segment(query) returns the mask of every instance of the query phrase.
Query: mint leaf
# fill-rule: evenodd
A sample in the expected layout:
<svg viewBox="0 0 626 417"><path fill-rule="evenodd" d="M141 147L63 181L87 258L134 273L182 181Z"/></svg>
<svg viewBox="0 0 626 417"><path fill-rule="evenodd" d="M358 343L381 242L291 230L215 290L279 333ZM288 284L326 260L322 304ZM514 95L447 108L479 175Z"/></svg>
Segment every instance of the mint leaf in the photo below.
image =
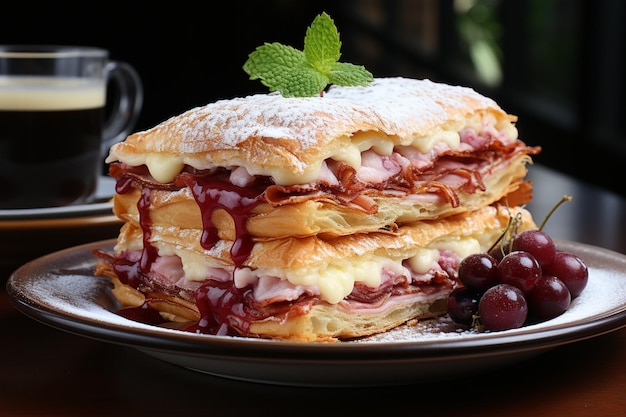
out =
<svg viewBox="0 0 626 417"><path fill-rule="evenodd" d="M372 74L363 67L348 63L336 62L333 67L330 73L329 80L331 84L336 84L342 86L366 86L372 82Z"/></svg>
<svg viewBox="0 0 626 417"><path fill-rule="evenodd" d="M339 59L341 55L340 51L341 45L339 34L331 18L325 13L316 17L311 25L307 30L304 42L304 55L308 62L316 69L322 73L327 74L331 71L332 67Z"/></svg>
<svg viewBox="0 0 626 417"><path fill-rule="evenodd" d="M303 52L279 43L273 43L260 46L252 53L244 66L244 70L250 75L250 79L260 79L262 83L272 91L280 91L282 95L287 97L306 96L313 96L323 90L328 83L328 78L319 73L310 66L306 60Z"/></svg>
<svg viewBox="0 0 626 417"><path fill-rule="evenodd" d="M260 79L261 83L273 91L279 91L284 97L308 97L320 94L330 83L344 86L361 85L367 85L373 81L373 75L362 66L339 62L341 45L339 34L333 21L328 14L323 13L316 17L306 32L303 51L277 43L267 43L255 49L249 56L243 67L244 71L253 79Z"/></svg>

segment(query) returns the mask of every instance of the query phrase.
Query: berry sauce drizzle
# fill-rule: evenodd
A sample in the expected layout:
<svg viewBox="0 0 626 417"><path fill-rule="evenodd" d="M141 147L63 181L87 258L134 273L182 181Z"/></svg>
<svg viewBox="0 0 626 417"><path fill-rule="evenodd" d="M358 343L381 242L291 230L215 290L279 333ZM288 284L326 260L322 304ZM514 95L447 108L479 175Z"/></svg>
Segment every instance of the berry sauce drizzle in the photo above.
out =
<svg viewBox="0 0 626 417"><path fill-rule="evenodd" d="M237 289L232 282L222 282L214 280L210 280L196 290L196 304L200 313L200 320L183 328L183 330L199 333L222 335L229 334L233 334L233 328L237 328L237 334L247 334L250 323L250 319L245 313L243 305L245 289Z"/></svg>
<svg viewBox="0 0 626 417"><path fill-rule="evenodd" d="M182 180L191 190L202 214L203 231L200 242L202 247L210 250L219 240L218 231L212 221L213 211L219 208L226 210L234 221L235 231L235 238L230 253L232 261L236 267L241 267L250 254L254 244L252 237L247 231L246 224L251 210L259 204L261 194L258 190L241 188L225 181L220 181L183 173Z"/></svg>
<svg viewBox="0 0 626 417"><path fill-rule="evenodd" d="M143 247L142 254L139 265L139 271L144 274L149 272L158 255L157 249L150 243L151 231L151 220L149 215L150 197L151 192L149 188L142 189L140 198L137 204L138 210L140 214L139 219L143 237Z"/></svg>
<svg viewBox="0 0 626 417"><path fill-rule="evenodd" d="M211 249L219 240L218 231L212 220L213 211L220 208L226 211L233 220L235 228L235 238L230 253L235 268L242 267L251 253L254 243L252 236L247 232L246 223L251 211L260 203L263 187L245 189L214 177L203 176L184 171L179 177L177 183L189 187L201 211L203 228L200 244L204 249ZM236 288L233 282L221 282L207 277L207 281L196 292L196 304L200 313L200 320L183 328L187 331L211 334L246 334L251 319L244 310L244 297L249 288ZM143 233L143 248L141 256L137 261L108 257L116 274L121 282L136 288L142 285L142 277L149 273L158 256L158 250L150 243L151 233L150 200L151 188L143 185L137 205L139 216L139 223ZM142 306L119 309L118 314L133 320L156 325L165 322L157 311L151 308L147 300ZM116 191L119 195L130 192L135 185L133 178L121 175L117 180ZM233 328L237 328L237 332L233 332Z"/></svg>
<svg viewBox="0 0 626 417"><path fill-rule="evenodd" d="M254 243L252 237L247 231L246 223L250 213L260 202L261 190L245 189L224 181L183 173L180 178L190 189L200 209L202 216L203 231L200 241L201 246L206 249L211 249L219 240L218 231L212 220L213 212L219 208L224 209L234 221L235 237L229 253L236 269L242 266L251 253ZM185 330L201 333L218 334L227 334L231 332L231 327L236 327L239 333L247 333L249 322L243 309L244 289L235 288L234 281L224 283L210 279L196 291L196 304L200 312L201 319L196 323L185 328Z"/></svg>

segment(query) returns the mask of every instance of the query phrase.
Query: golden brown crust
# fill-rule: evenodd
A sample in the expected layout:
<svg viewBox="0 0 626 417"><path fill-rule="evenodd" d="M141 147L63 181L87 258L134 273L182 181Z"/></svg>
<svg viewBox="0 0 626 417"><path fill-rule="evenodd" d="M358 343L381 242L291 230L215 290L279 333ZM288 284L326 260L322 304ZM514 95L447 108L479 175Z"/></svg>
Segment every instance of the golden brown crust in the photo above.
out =
<svg viewBox="0 0 626 417"><path fill-rule="evenodd" d="M410 226L403 226L395 233L374 233L347 236L326 240L315 236L302 239L288 238L258 243L247 263L257 269L274 269L285 270L337 263L358 263L373 256L398 260L407 259L416 254L419 250L436 242L454 242L469 236L481 241L482 250L486 250L502 232L512 216L520 215L520 230L536 227L529 213L521 208L510 208L502 207L484 207L471 213L453 216L444 220L419 222ZM323 341L364 336L385 331L414 318L426 318L442 314L446 311L442 304L449 294L449 290L443 289L429 297L413 298L409 297L388 303L386 308L351 310L344 308L345 301L335 304L321 302L313 306L309 311L285 316L273 316L251 323L250 335L260 337L312 341ZM115 285L114 295L124 305L138 306L145 302L171 321L181 322L198 320L200 316L197 308L192 301L164 293L152 291L142 295L135 290L120 283L111 270L104 262L100 262L98 273L112 277ZM199 231L182 232L173 228L154 228L152 244L164 253L176 253L186 259L200 259L214 267L228 268L231 263L228 252L230 245L224 245L209 251L204 250L198 245ZM137 233L137 228L125 227L120 237L121 246L125 245L124 241L136 242L136 238L127 235Z"/></svg>
<svg viewBox="0 0 626 417"><path fill-rule="evenodd" d="M106 276L110 278L113 284L111 291L113 295L123 308L128 307L140 307L145 305L159 312L164 319L171 322L194 322L200 319L200 314L196 305L188 300L160 292L149 292L145 293L141 292L127 284L122 283L109 264L101 260L96 264L95 275L100 276Z"/></svg>
<svg viewBox="0 0 626 417"><path fill-rule="evenodd" d="M366 314L358 314L342 310L340 306L334 305L315 305L308 314L282 320L278 319L272 319L252 323L250 330L253 335L260 337L298 341L330 342L367 336L388 331L415 318L426 319L440 316L446 312L446 295L442 295L438 300L400 304L394 305L383 311Z"/></svg>
<svg viewBox="0 0 626 417"><path fill-rule="evenodd" d="M521 213L523 228L532 228L536 226L527 210L516 207L510 209L504 206L494 207L488 206L469 213L463 213L442 219L423 221L401 227L395 232L378 232L363 234L356 234L332 238L322 238L318 236L310 236L303 238L290 237L257 242L244 265L254 268L273 268L277 269L302 268L332 262L343 262L362 256L374 254L388 258L405 259L413 255L436 240L445 238L478 235L494 238L505 229L510 219L517 212ZM150 243L167 253L175 253L184 258L204 259L208 265L224 267L233 267L230 251L233 241L221 241L211 249L203 249L200 244L201 229L184 229L170 224L170 226L152 226ZM138 225L128 223L123 226L119 236L117 250L132 248L141 240L142 232Z"/></svg>
<svg viewBox="0 0 626 417"><path fill-rule="evenodd" d="M311 167L319 167L320 163L347 146L356 132L379 132L397 145L411 145L416 138L427 137L443 128L460 125L469 117L479 112L489 113L497 120L514 120L493 101L468 88L452 86L428 81L400 78L376 79L370 87L334 87L322 97L298 98L285 98L277 94L259 95L220 101L190 110L149 130L131 135L124 142L114 145L106 162L121 161L136 166L145 164L148 156L155 153L178 157L182 163L201 169L220 167L244 166L251 175L271 175L286 171L299 176Z"/></svg>
<svg viewBox="0 0 626 417"><path fill-rule="evenodd" d="M387 258L398 261L412 257L422 249L438 242L454 242L466 237L471 237L481 242L481 247L484 251L502 233L510 218L518 213L522 216L520 220L523 228L535 227L529 213L521 208L485 207L474 212L453 216L443 220L419 222L413 225L400 227L396 233L372 233L324 239L314 236L301 239L287 238L257 243L246 264L257 270L288 271L332 264L357 265L371 258ZM406 298L402 300L387 303L385 308L353 310L343 308L345 300L336 304L319 302L309 311L269 317L263 320L252 322L249 332L252 336L297 340L327 341L332 339L357 337L382 332L414 318L424 318L443 313L441 306L450 290L444 288L430 297ZM195 262L205 262L208 268L223 268L232 272L233 268L229 253L230 243L219 245L210 250L205 250L198 245L200 230L182 230L171 227L166 228L154 227L151 242L161 253L176 254L184 260ZM101 261L98 273L111 276L116 286L115 295L122 304L136 306L145 303L161 312L168 320L180 322L199 320L199 313L192 300L153 290L141 295L135 290L120 283L105 263ZM119 250L135 245L141 235L141 230L127 223L120 234Z"/></svg>

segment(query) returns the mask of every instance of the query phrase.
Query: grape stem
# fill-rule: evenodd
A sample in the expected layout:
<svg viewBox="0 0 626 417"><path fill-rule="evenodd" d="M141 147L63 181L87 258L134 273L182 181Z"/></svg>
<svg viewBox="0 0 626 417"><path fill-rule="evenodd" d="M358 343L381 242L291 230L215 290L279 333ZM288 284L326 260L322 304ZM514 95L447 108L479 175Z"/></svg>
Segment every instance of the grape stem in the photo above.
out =
<svg viewBox="0 0 626 417"><path fill-rule="evenodd" d="M484 325L481 323L480 316L479 314L476 314L472 315L472 321L471 328L475 330L476 331L481 333L485 331Z"/></svg>
<svg viewBox="0 0 626 417"><path fill-rule="evenodd" d="M488 253L497 247L497 246L504 238L507 234L510 229L511 229L513 222L513 216L509 217L509 221L504 231L492 245L487 251L487 253Z"/></svg>
<svg viewBox="0 0 626 417"><path fill-rule="evenodd" d="M520 223L522 219L522 213L518 212L515 217L511 216L509 217L509 221L504 231L488 250L487 253L491 252L494 249L500 244L500 248L503 254L505 253L504 246L506 243L509 247L509 252L512 244L512 238L517 232ZM508 236L508 242L504 240Z"/></svg>
<svg viewBox="0 0 626 417"><path fill-rule="evenodd" d="M564 195L552 208L549 212L544 218L539 228L540 231L542 231L544 227L548 220L551 216L561 204L567 201L568 202L572 200L572 196Z"/></svg>

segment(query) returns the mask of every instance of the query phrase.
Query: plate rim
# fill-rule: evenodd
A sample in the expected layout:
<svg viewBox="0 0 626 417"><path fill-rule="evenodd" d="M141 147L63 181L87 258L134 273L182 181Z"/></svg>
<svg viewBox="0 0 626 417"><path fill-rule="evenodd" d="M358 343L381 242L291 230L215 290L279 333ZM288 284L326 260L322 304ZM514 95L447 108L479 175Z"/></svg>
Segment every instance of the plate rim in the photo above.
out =
<svg viewBox="0 0 626 417"><path fill-rule="evenodd" d="M111 247L115 242L115 238L72 247L43 256L27 263L12 273L6 284L7 291L12 302L17 309L31 318L61 330L105 342L134 347L139 350L153 350L185 355L198 355L206 357L250 358L276 358L280 361L299 360L328 360L333 361L358 360L393 361L404 360L417 361L446 360L451 358L485 356L542 350L602 335L626 327L626 299L622 305L575 324L547 327L535 332L530 325L511 334L502 332L485 333L475 337L418 341L311 343L195 334L181 331L171 331L154 326L139 327L114 323L104 323L52 309L24 296L19 289L20 280L27 279L21 275L30 269L44 266L56 259L70 255L77 257L98 248ZM626 255L611 250L585 244L557 240L557 245L580 252L588 252L626 264ZM100 280L101 292L111 285L107 277L93 277Z"/></svg>

